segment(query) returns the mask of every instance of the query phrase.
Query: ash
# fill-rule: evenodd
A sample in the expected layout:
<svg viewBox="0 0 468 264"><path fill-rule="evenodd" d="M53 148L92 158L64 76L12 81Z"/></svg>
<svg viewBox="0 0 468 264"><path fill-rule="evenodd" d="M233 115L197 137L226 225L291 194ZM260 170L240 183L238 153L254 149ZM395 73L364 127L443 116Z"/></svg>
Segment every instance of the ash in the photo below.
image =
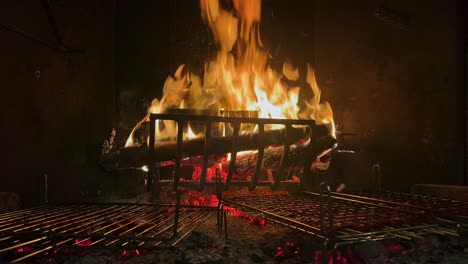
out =
<svg viewBox="0 0 468 264"><path fill-rule="evenodd" d="M75 255L62 256L58 255L51 258L42 258L33 263L97 264L120 263L136 264L143 263L183 263L192 264L237 263L320 263L322 257L321 242L308 235L295 230L254 217L242 216L230 214L228 218L228 236L227 240L217 232L216 217L212 217L202 224L177 246L179 250L175 251L153 250L124 250L110 249L93 251L88 250ZM458 238L452 238L440 236L431 236L418 240L388 240L376 242L371 241L338 249L336 264L373 264L400 263L404 264L437 263L468 264L468 241Z"/></svg>

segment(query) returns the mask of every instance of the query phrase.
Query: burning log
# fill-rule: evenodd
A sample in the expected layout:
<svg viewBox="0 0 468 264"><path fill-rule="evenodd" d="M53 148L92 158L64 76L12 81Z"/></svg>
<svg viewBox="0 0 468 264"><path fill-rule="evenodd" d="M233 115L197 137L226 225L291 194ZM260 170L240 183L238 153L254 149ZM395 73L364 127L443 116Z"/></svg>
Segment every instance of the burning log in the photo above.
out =
<svg viewBox="0 0 468 264"><path fill-rule="evenodd" d="M285 129L265 131L262 137L262 144L265 149L264 162L267 167L273 167L278 165L285 140L290 144L297 144L299 145L291 147L288 159L293 160L299 160L309 156L314 158L322 152L330 148L336 143L336 139L329 135L328 128L324 125L317 125L311 136L310 128L305 128L291 127L286 136ZM144 144L140 146L122 148L119 153L102 157L102 163L109 164L113 164L118 168L140 167L148 163L148 146ZM233 137L211 137L207 152L211 157L215 159L233 151ZM198 163L197 157L204 155L205 138L196 138L182 141L183 157L196 157L185 160L186 164L190 162L194 163ZM157 142L154 147L153 162L172 161L177 154L177 143L173 141L166 142ZM236 143L234 147L237 152L251 150L257 150L260 146L260 135L257 133L246 135L241 135L236 138ZM255 166L255 162L251 162L257 159L256 153L247 157L241 156L236 158L237 164L244 164L244 171ZM307 145L298 144L307 140L312 137L312 142Z"/></svg>
<svg viewBox="0 0 468 264"><path fill-rule="evenodd" d="M312 145L302 146L304 145L294 145L290 146L286 159L286 163L289 168L297 168L302 169L309 160L315 160L320 154L328 149L333 148L334 144L338 141L330 135L319 137ZM284 146L279 147L271 147L264 150L264 155L262 161L263 167L266 169L279 169L281 162L281 156L284 151ZM254 169L258 154L255 152L247 157L241 156L236 159L237 174L251 175Z"/></svg>
<svg viewBox="0 0 468 264"><path fill-rule="evenodd" d="M253 175L254 173L258 157L258 151L252 151L247 153L242 153L242 155L236 156L235 169L235 174L240 178L244 179ZM276 146L274 147L269 147L265 149L262 159L263 168L272 170L280 168L281 157L284 147L282 146ZM291 146L287 159L290 168L295 167L302 167L304 159L301 156L306 153L307 147L305 146ZM214 154L209 156L208 168L209 167L221 166L222 171L228 171L230 160L226 159L226 155L220 155ZM201 169L204 158L202 155L185 159L181 162L181 166L200 167ZM160 163L160 166L167 166L176 164L172 161ZM209 179L215 175L210 171L208 180L213 180L215 179ZM193 179L198 179L198 176ZM197 172L201 174L201 171Z"/></svg>
<svg viewBox="0 0 468 264"><path fill-rule="evenodd" d="M303 169L307 157L317 157L322 152L327 149L332 148L336 141L333 137L324 137L320 143L320 147L315 148L308 146L294 145L289 148L288 156L286 157L286 161L288 169ZM243 154L236 157L235 168L235 173L238 178L246 179L255 173L255 168L258 157L258 151L251 151L253 152ZM265 149L262 159L262 168L275 171L280 168L281 161L281 157L284 147L282 146L275 146L273 147L269 147ZM210 155L209 161L213 161L207 165L210 167L217 165L214 163L220 163L223 169L226 170L229 166L230 161L225 159L225 155ZM184 166L201 167L203 162L203 156L198 156L185 159L180 163ZM163 166L172 165L176 164L173 162L163 163Z"/></svg>

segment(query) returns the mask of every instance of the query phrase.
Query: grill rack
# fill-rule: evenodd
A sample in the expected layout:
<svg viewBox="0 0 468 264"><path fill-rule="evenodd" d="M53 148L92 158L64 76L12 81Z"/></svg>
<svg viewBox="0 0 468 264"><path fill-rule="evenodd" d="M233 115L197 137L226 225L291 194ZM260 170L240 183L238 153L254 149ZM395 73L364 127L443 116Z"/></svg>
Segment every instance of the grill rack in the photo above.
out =
<svg viewBox="0 0 468 264"><path fill-rule="evenodd" d="M384 191L379 192L363 191L356 191L349 193L334 193L334 195L346 199L353 199L380 204L395 208L406 208L409 210L415 210L420 212L424 212L432 216L435 220L439 220L442 224L450 226L454 229L458 229L460 233L466 233L468 229L468 201L460 201L437 197L407 193Z"/></svg>
<svg viewBox="0 0 468 264"><path fill-rule="evenodd" d="M50 204L38 207L0 215L0 261L15 263L53 252L58 249L69 249L78 248L91 250L105 248L130 249L159 249L176 250L176 246L197 227L216 212L212 207L202 207L144 204L119 204L115 203L97 204L75 203L77 204Z"/></svg>
<svg viewBox="0 0 468 264"><path fill-rule="evenodd" d="M223 205L246 211L246 212L312 235L323 241L324 252L330 249L335 256L338 247L366 241L373 241L385 239L398 238L409 240L414 239L421 239L425 235L434 234L457 237L466 234L466 221L467 215L451 214L428 207L416 206L410 203L405 204L392 201L391 197L412 197L416 199L426 199L432 201L443 201L447 203L446 199L419 196L410 194L392 193L386 192L386 200L352 194L347 194L331 192L325 183L320 193L310 192L301 192L294 194L283 195L228 197L223 200ZM464 202L451 201L453 210L458 205L466 206Z"/></svg>
<svg viewBox="0 0 468 264"><path fill-rule="evenodd" d="M378 192L363 191L359 192L355 191L350 193L333 193L336 195L352 197L357 197L360 199L365 199L377 202L392 204L400 206L412 207L416 209L424 210L434 212L445 212L453 215L468 216L468 201L460 201L437 197L407 193L393 192L390 191Z"/></svg>
<svg viewBox="0 0 468 264"><path fill-rule="evenodd" d="M352 241L364 238L371 240L386 238L388 235L407 238L416 238L418 233L410 234L409 231L421 229L426 234L430 228L438 228L438 225L432 222L429 215L423 214L415 214L414 212L352 201L337 201L335 197L331 197L333 207L325 206L319 193L303 192L298 194L262 196L264 197L252 196L224 198L224 206L231 206L263 217L278 223L283 224L308 233L323 239L333 239L337 241Z"/></svg>

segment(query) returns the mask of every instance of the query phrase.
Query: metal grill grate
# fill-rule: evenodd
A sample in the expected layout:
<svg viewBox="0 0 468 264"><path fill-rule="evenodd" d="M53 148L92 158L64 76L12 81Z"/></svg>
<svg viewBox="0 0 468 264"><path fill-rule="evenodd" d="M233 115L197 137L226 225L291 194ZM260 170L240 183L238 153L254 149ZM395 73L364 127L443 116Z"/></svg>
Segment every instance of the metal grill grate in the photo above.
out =
<svg viewBox="0 0 468 264"><path fill-rule="evenodd" d="M43 254L47 254L58 248L90 247L90 249L115 247L120 248L136 248L171 249L176 245L215 212L217 208L207 207L177 207L166 205L118 204L65 204L63 205L48 205L36 208L0 215L0 257L2 262L17 262Z"/></svg>
<svg viewBox="0 0 468 264"><path fill-rule="evenodd" d="M353 199L364 202L369 202L387 206L387 207L399 209L404 208L408 210L419 212L423 212L430 215L442 225L447 226L451 229L464 234L468 233L468 202L464 201L460 201L429 196L404 193L391 192L388 191L384 192L355 192L351 194L335 193L333 195L342 199Z"/></svg>
<svg viewBox="0 0 468 264"><path fill-rule="evenodd" d="M354 199L339 197L331 194L323 196L317 193L305 192L292 195L250 196L225 198L224 204L261 216L284 225L292 227L324 239L332 240L338 243L358 242L364 239L369 240L397 237L408 239L418 238L428 233L458 236L457 231L440 225L431 215L423 211L413 210L412 208L391 206Z"/></svg>
<svg viewBox="0 0 468 264"><path fill-rule="evenodd" d="M450 215L457 216L463 216L468 217L468 201L460 201L435 197L404 193L390 192L355 192L350 194L343 194L335 193L335 195L351 197L355 197L359 199L365 199L370 201L391 204L401 207L412 207L416 209L434 212L438 212L442 213L446 216Z"/></svg>

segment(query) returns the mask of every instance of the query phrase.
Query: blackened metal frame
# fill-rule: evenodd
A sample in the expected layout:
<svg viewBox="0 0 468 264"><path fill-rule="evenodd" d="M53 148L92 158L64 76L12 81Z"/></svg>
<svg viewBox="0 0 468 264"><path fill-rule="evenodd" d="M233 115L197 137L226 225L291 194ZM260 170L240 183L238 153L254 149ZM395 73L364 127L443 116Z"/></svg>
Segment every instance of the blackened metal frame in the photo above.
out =
<svg viewBox="0 0 468 264"><path fill-rule="evenodd" d="M260 182L259 178L264 152L266 146L264 141L265 129L265 125L282 125L285 127L282 133L283 139L283 152L280 160L279 171L277 175L283 175L288 165L287 155L292 144L288 136L291 131L293 126L306 126L310 131L310 145L314 144L314 135L317 127L314 120L254 118L242 117L233 117L197 115L175 114L150 114L150 124L148 158L149 171L148 188L152 189L153 197L157 196L160 190L160 186L171 182L173 191L178 190L180 175L180 170L183 157L183 131L189 122L204 123L205 131L202 168L200 180L198 184L198 189L201 190L207 185L206 179L209 156L209 150L212 140L211 132L213 123L219 123L230 124L233 128L231 156L227 177L224 187L226 189L232 185L243 186L248 186L250 190L254 190L259 185L276 187L282 184L288 184L277 177L274 178L274 182ZM175 162L173 176L172 180L166 181L160 179L160 175L157 171L154 156L156 137L156 123L159 120L171 120L177 123L176 153L174 158ZM240 135L240 128L242 124L252 124L258 126L258 144L256 150L258 151L254 174L251 181L245 182L233 182L232 177L235 171L235 165L237 154L240 150L237 141ZM315 157L305 157L304 163L304 167L310 167ZM197 183L191 181L184 181L184 184L192 185ZM305 170L306 174L310 172Z"/></svg>

